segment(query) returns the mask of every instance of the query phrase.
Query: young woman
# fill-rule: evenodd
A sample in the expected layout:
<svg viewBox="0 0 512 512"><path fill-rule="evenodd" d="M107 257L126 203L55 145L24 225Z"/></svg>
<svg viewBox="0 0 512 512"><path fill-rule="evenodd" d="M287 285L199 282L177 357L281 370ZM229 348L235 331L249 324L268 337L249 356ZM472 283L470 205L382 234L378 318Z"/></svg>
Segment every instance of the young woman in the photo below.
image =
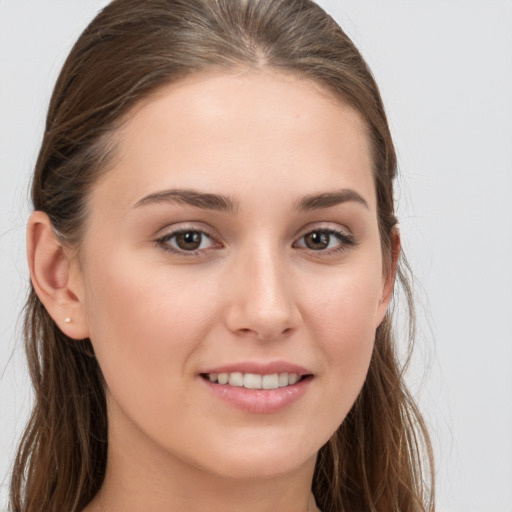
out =
<svg viewBox="0 0 512 512"><path fill-rule="evenodd" d="M28 357L36 396L33 413L17 454L11 488L12 511L156 512L161 511L433 511L432 484L426 485L431 452L423 422L405 387L394 350L390 305L396 278L406 287L393 199L395 153L378 89L360 54L334 21L309 0L115 0L95 18L73 47L55 87L32 187L34 210L28 225L28 255L32 284L25 324Z"/></svg>

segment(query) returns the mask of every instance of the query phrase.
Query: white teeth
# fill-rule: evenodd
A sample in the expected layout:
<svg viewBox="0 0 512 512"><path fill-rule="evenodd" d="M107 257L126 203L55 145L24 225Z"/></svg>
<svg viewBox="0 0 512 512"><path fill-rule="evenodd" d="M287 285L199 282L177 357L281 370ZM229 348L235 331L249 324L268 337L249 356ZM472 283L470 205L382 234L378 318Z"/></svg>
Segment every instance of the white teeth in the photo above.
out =
<svg viewBox="0 0 512 512"><path fill-rule="evenodd" d="M229 374L227 373L220 373L218 374L218 378L217 380L219 384L227 384L229 380ZM214 374L209 374L212 375Z"/></svg>
<svg viewBox="0 0 512 512"><path fill-rule="evenodd" d="M262 385L262 376L258 374L254 374L248 373L244 375L243 380L243 386L248 389L261 389Z"/></svg>
<svg viewBox="0 0 512 512"><path fill-rule="evenodd" d="M285 373L280 373L278 379L278 386L280 387L284 387L288 385L289 383L289 374Z"/></svg>
<svg viewBox="0 0 512 512"><path fill-rule="evenodd" d="M299 375L291 373L279 373L263 375L258 374L235 372L230 373L213 373L207 374L208 379L213 383L217 383L223 385L228 384L235 387L244 387L247 389L275 389L296 384L300 379Z"/></svg>
<svg viewBox="0 0 512 512"><path fill-rule="evenodd" d="M229 385L231 386L242 387L244 383L243 382L243 374L239 372L234 372L229 374Z"/></svg>
<svg viewBox="0 0 512 512"><path fill-rule="evenodd" d="M278 374L272 374L270 375L264 375L262 378L262 388L265 389L276 389L279 387L278 384Z"/></svg>

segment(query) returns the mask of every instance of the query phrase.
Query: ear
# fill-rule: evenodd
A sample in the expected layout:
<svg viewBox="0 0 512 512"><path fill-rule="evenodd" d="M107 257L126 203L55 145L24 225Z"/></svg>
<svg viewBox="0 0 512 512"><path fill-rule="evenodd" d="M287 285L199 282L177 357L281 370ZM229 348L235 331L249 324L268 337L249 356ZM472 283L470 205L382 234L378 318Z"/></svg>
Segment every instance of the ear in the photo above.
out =
<svg viewBox="0 0 512 512"><path fill-rule="evenodd" d="M386 272L383 277L383 282L382 295L379 302L377 314L377 322L376 327L378 327L383 320L392 298L396 276L397 268L401 250L400 232L398 226L395 226L391 234L391 265L386 269Z"/></svg>
<svg viewBox="0 0 512 512"><path fill-rule="evenodd" d="M30 216L27 232L27 255L31 280L35 291L45 308L64 334L71 338L78 339L88 338L89 334L85 316L82 281L81 274L76 255L68 248L63 247L54 232L48 215L40 211L36 211Z"/></svg>

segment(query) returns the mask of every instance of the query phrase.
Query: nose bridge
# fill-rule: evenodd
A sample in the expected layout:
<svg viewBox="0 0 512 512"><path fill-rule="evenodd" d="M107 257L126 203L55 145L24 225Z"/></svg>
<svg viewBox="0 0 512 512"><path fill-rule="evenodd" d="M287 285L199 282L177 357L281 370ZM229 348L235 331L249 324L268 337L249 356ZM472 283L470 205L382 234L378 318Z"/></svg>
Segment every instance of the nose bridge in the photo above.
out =
<svg viewBox="0 0 512 512"><path fill-rule="evenodd" d="M232 297L228 313L228 326L233 331L251 333L261 339L269 339L276 338L296 328L300 319L300 316L292 288L291 270L286 258L286 254L276 246L267 242L261 242L244 254L240 254L237 263L237 270L233 274L235 292Z"/></svg>

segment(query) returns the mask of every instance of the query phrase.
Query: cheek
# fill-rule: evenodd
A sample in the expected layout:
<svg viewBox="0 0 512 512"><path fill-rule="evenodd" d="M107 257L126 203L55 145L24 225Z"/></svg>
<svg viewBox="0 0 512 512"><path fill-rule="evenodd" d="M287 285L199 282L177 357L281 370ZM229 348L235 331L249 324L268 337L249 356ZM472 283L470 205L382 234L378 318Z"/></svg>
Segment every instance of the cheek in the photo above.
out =
<svg viewBox="0 0 512 512"><path fill-rule="evenodd" d="M324 421L330 421L334 430L341 423L353 404L365 381L375 341L375 334L380 301L382 292L379 265L365 267L364 271L341 273L334 283L319 290L318 300L311 302L309 323L312 327L312 336L317 342L322 364L321 378L325 380L325 399L337 413L333 415L325 414Z"/></svg>
<svg viewBox="0 0 512 512"><path fill-rule="evenodd" d="M353 382L357 388L364 380L373 348L375 336L375 330L373 322L375 315L375 305L373 301L355 300L353 296L344 293L334 299L318 311L316 324L321 335L319 339L324 341L319 344L323 352L333 378L342 378L345 384Z"/></svg>
<svg viewBox="0 0 512 512"><path fill-rule="evenodd" d="M130 443L141 439L140 432L145 433L148 439L157 439L166 444L171 439L186 439L187 431L181 422L176 422L177 417L190 417L197 407L193 395L187 393L193 383L191 369L215 316L213 302L207 289L198 295L196 285L188 279L182 279L161 266L152 269L139 265L138 273L128 272L132 266L118 258L116 266L109 269L108 278L92 272L88 284L88 315L92 342L105 379L109 401L109 423L116 435L130 435Z"/></svg>
<svg viewBox="0 0 512 512"><path fill-rule="evenodd" d="M207 292L198 295L196 287L184 282L161 266L143 268L139 263L137 272L131 271L135 263L127 259L113 257L114 265L108 265L105 261L91 269L87 282L86 299L90 337L106 380L109 387L130 387L130 382L138 382L139 386L156 388L183 374L190 356L196 350L208 329L213 315L212 304Z"/></svg>
<svg viewBox="0 0 512 512"><path fill-rule="evenodd" d="M356 264L338 268L328 279L317 280L315 284L309 282L307 288L316 292L309 294L308 304L304 307L305 311L309 311L310 319L324 334L326 339L358 344L358 340L372 339L378 322L383 283L380 259L373 257L368 263L364 260ZM303 296L308 296L305 288Z"/></svg>

